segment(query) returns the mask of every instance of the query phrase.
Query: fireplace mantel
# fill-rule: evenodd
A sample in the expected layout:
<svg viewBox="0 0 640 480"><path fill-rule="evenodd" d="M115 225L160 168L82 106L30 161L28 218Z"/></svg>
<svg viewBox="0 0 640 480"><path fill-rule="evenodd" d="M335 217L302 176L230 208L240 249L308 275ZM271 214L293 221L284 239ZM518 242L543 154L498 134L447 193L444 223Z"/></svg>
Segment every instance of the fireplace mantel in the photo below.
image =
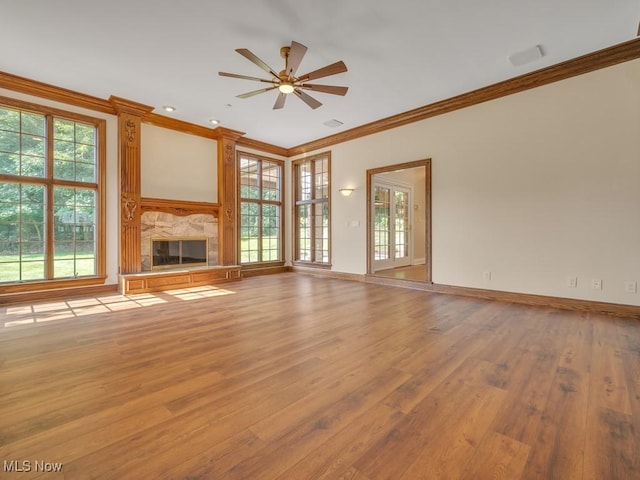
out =
<svg viewBox="0 0 640 480"><path fill-rule="evenodd" d="M186 216L194 214L210 214L219 219L219 211L220 207L219 203L200 202L177 200L163 199L144 197L141 200L141 212L150 212L155 211L167 213L180 216Z"/></svg>

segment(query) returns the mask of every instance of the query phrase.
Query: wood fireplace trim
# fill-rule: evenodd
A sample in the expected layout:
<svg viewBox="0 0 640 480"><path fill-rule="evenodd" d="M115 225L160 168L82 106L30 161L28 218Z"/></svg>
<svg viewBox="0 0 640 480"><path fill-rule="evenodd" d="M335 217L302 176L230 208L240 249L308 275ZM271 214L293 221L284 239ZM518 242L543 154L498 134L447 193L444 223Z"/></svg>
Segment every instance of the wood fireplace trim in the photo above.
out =
<svg viewBox="0 0 640 480"><path fill-rule="evenodd" d="M143 197L141 200L141 213L148 212L161 212L181 216L186 216L194 214L208 214L213 215L217 220L219 217L220 203L200 202Z"/></svg>

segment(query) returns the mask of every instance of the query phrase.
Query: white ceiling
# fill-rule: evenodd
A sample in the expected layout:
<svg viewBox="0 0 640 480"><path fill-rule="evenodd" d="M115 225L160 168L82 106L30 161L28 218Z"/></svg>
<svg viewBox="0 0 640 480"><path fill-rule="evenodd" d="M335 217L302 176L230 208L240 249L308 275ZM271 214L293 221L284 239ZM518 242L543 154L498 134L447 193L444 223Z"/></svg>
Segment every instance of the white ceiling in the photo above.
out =
<svg viewBox="0 0 640 480"><path fill-rule="evenodd" d="M640 0L405 0L385 1L353 0L60 0L0 0L0 70L106 99L112 94L156 107L156 112L204 126L210 118L220 119L222 126L246 132L247 137L288 148L374 121L635 38L640 18ZM350 87L345 97L312 92L324 105L314 111L296 97L288 98L285 109L272 111L276 90L243 100L234 96L266 85L255 82L218 76L218 70L266 78L270 76L233 50L248 48L277 72L283 67L279 49L294 40L309 47L297 74L302 74L342 59L350 71L314 82ZM512 67L507 56L540 44L545 57L520 67ZM345 125L332 129L322 124L335 118ZM170 115L160 110L163 105L173 105L178 109Z"/></svg>

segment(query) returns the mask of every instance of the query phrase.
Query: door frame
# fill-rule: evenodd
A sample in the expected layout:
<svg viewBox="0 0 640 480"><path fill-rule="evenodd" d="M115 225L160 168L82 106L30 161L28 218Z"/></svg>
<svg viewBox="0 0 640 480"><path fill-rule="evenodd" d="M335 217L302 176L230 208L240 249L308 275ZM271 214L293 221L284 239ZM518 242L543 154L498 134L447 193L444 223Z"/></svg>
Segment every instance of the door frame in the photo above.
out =
<svg viewBox="0 0 640 480"><path fill-rule="evenodd" d="M377 174L389 172L402 169L421 167L425 167L425 213L425 264L426 282L432 283L432 227L431 223L432 215L431 174L431 158L426 159L390 165L367 170L366 186L367 204L366 230L367 234L367 274L374 274L373 270L372 251L372 238L371 231L373 223L372 212L372 205L373 197L372 192L373 176Z"/></svg>

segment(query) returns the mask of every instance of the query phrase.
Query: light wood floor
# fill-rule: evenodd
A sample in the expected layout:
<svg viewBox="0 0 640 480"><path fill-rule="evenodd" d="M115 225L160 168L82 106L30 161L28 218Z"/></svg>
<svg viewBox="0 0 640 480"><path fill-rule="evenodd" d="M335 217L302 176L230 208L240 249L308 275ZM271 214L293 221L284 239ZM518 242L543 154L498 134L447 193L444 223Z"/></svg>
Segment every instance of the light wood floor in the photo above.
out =
<svg viewBox="0 0 640 480"><path fill-rule="evenodd" d="M640 323L634 320L486 301L298 274L285 274L250 278L221 287L129 297L114 296L4 308L0 316L6 327L0 329L0 460L63 463L62 474L0 473L0 478L131 479L353 479L522 479L603 480L640 478Z"/></svg>

